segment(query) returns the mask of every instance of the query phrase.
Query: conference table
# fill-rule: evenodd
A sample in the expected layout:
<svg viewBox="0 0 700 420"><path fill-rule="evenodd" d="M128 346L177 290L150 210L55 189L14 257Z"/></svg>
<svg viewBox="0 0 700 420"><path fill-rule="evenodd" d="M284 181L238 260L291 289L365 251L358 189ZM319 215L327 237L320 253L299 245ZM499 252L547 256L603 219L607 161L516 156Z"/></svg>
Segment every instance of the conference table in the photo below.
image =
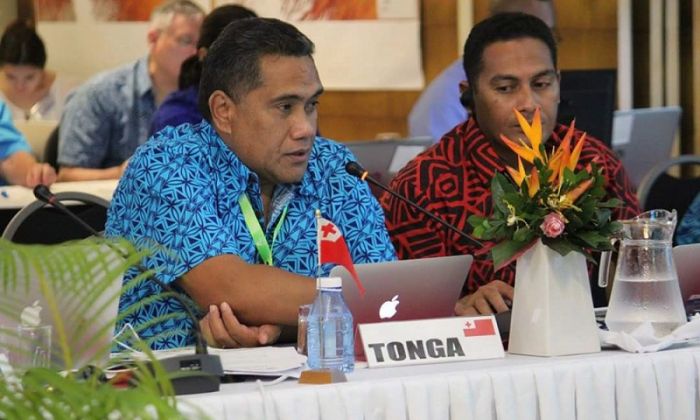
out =
<svg viewBox="0 0 700 420"><path fill-rule="evenodd" d="M0 186L0 233L1 233L17 211L36 200L33 194L33 190L25 187L14 185L9 186ZM63 192L78 192L89 193L109 201L110 202L119 180L98 180L94 181L66 182L53 183L50 188L53 193Z"/></svg>
<svg viewBox="0 0 700 420"><path fill-rule="evenodd" d="M180 410L195 416L198 410L215 419L375 419L399 420L438 419L519 419L646 420L661 419L676 420L700 418L700 402L698 384L700 377L700 344L652 353L635 354L617 350L604 350L600 353L546 358L506 354L505 358L488 360L376 369L358 368L347 376L347 382L325 385L301 385L293 378L268 386L262 380L223 384L219 392L178 397Z"/></svg>

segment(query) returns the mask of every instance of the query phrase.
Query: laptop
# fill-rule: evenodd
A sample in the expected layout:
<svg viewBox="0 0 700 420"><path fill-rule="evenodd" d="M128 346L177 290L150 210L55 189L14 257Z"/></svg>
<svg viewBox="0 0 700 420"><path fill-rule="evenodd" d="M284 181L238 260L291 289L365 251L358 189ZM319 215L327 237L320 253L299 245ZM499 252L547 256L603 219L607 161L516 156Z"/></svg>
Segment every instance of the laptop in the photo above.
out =
<svg viewBox="0 0 700 420"><path fill-rule="evenodd" d="M365 289L365 295L361 296L350 273L343 266L336 266L330 271L330 276L341 277L344 298L353 316L355 335L355 355L362 361L364 354L357 324L450 317L454 315L454 307L459 297L473 260L471 255L451 256L355 265L355 269Z"/></svg>
<svg viewBox="0 0 700 420"><path fill-rule="evenodd" d="M633 185L637 188L644 177L657 163L670 158L674 139L678 128L682 110L676 106L615 111L613 125L612 146L619 156Z"/></svg>
<svg viewBox="0 0 700 420"><path fill-rule="evenodd" d="M108 361L118 310L118 304L122 286L122 276L112 272L111 277L117 277L108 284L102 282L108 270L119 270L124 261L114 252L108 251L99 253L103 260L95 264L90 258L81 260L90 268L89 280L77 283L70 275L70 271L66 269L65 280L53 279L51 284L57 310L61 318L67 342L72 358L73 368L79 368L89 364L102 364ZM19 362L22 354L17 331L22 319L38 318L38 325L51 325L51 367L61 369L65 367L57 323L52 315L51 304L41 290L40 276L33 270L29 272L20 270L15 272L0 271L0 276L7 275L13 277L0 280L11 284L2 288L0 295L0 351L7 354L11 363Z"/></svg>
<svg viewBox="0 0 700 420"><path fill-rule="evenodd" d="M58 126L58 121L54 120L14 120L13 122L18 131L26 138L31 147L34 154L37 158L42 159L44 155L44 151L46 143L51 133Z"/></svg>
<svg viewBox="0 0 700 420"><path fill-rule="evenodd" d="M354 155L356 159L369 173L373 177L381 182L389 182L394 176L400 170L413 158L434 144L433 138L427 137L414 137L416 138L358 141L347 142L342 143L349 148Z"/></svg>
<svg viewBox="0 0 700 420"><path fill-rule="evenodd" d="M673 257L678 277L681 295L686 304L691 298L700 300L700 244L688 244L686 245L678 245L673 248Z"/></svg>

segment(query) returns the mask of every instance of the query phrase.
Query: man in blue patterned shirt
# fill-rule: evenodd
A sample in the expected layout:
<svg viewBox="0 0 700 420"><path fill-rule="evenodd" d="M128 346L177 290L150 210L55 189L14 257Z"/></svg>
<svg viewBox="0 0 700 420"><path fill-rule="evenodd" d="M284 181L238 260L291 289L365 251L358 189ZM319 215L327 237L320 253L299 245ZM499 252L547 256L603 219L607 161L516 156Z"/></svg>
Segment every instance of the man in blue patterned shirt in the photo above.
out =
<svg viewBox="0 0 700 420"><path fill-rule="evenodd" d="M156 8L151 16L151 27L148 32L149 55L127 65L97 75L76 90L67 102L60 123L58 158L60 181L72 181L102 179L118 179L122 174L126 163L137 147L147 140L152 116L156 108L168 94L176 90L181 65L184 60L196 53L196 45L204 12L197 4L187 0L172 0Z"/></svg>
<svg viewBox="0 0 700 420"><path fill-rule="evenodd" d="M231 23L214 43L205 59L198 100L205 120L199 124L170 127L159 132L135 153L116 191L108 214L107 233L111 236L123 236L156 252L145 260L147 267L157 270L159 279L183 291L209 313L200 323L210 344L228 347L268 344L278 339L282 326L296 326L298 306L314 300L316 274L328 275L330 266L317 267L315 209L342 230L355 263L377 262L395 259L395 252L385 229L383 212L366 185L345 172L344 164L354 158L345 146L316 136L318 100L323 91L312 56L314 44L294 27L275 19L252 18ZM150 281L134 282L120 300L120 310L128 316L123 320L142 330L141 336L150 340L153 348L172 348L192 343L191 326L177 301L166 297L144 305L144 300L162 291ZM129 272L124 280L128 282L138 273ZM155 325L141 327L157 318Z"/></svg>

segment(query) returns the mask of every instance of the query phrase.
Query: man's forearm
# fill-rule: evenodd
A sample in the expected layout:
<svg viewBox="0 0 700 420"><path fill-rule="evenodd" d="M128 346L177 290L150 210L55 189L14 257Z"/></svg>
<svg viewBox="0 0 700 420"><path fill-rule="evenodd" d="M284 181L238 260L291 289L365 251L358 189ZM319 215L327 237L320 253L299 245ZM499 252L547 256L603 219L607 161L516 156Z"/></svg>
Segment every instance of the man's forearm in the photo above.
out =
<svg viewBox="0 0 700 420"><path fill-rule="evenodd" d="M311 303L316 293L315 279L295 274L273 267L257 264L248 264L235 255L223 255L208 259L188 273L180 280L180 284L199 306L204 308L224 302L228 302L239 320L246 325L276 324L281 325L296 325L299 305Z"/></svg>
<svg viewBox="0 0 700 420"><path fill-rule="evenodd" d="M58 182L78 181L97 180L119 179L122 174L122 166L121 165L108 168L100 169L77 167L61 167L58 174Z"/></svg>

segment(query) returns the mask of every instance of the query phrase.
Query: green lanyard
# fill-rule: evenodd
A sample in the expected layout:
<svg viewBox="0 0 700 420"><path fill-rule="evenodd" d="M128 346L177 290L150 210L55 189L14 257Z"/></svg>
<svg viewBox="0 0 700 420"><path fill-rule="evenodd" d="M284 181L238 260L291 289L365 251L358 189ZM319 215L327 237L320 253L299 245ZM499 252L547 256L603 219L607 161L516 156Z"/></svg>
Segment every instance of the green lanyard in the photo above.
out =
<svg viewBox="0 0 700 420"><path fill-rule="evenodd" d="M287 206L285 206L273 232L272 245L268 244L265 234L253 209L247 194L243 193L239 199L239 204L243 213L244 219L261 259L264 263L270 266L273 266L272 251L276 238L287 214Z"/></svg>

